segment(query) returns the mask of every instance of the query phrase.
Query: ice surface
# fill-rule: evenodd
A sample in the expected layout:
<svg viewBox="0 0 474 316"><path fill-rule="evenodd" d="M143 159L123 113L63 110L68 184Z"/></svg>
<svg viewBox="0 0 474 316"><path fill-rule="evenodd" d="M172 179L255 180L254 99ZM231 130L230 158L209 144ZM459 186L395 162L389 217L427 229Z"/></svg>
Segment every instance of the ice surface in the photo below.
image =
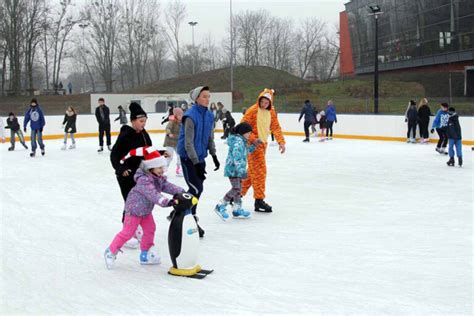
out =
<svg viewBox="0 0 474 316"><path fill-rule="evenodd" d="M464 147L465 167L446 167L447 158L436 153L433 146L386 142L342 140L304 144L299 137L288 137L287 153L281 156L275 146L268 149L267 201L275 207L272 214L254 214L252 219L223 222L213 211L213 207L229 188L228 180L223 177L223 171L213 172L210 165L198 211L206 236L201 242L200 265L216 271L204 280L183 279L167 275L170 262L167 246L168 210L156 207L154 213L157 224L156 245L160 250L163 262L160 266L140 266L138 250L125 250L118 258L115 270L106 270L103 258L104 250L121 227L122 200L107 153L97 155L97 139L77 139L77 150L60 151L61 141L46 141L47 156L31 159L23 148L7 153L8 143L0 146L1 178L1 314L18 313L136 314L141 313L283 313L446 314L472 314L472 268L473 154L469 147ZM218 154L223 165L228 149L218 140ZM163 134L152 134L154 144L162 144ZM174 176L172 167L170 180L184 186L184 180ZM243 205L252 210L253 201L248 195Z"/></svg>

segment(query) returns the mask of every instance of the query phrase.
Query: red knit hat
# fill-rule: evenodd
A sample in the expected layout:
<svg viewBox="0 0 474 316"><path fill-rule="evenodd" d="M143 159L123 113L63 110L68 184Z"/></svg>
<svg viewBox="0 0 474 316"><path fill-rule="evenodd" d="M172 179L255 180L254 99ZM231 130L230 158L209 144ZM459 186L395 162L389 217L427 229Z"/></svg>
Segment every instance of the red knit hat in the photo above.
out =
<svg viewBox="0 0 474 316"><path fill-rule="evenodd" d="M167 166L167 161L165 157L161 156L159 152L155 148L151 146L144 146L146 147L141 147L131 150L125 157L120 160L122 165L125 161L125 160L131 157L144 157L143 163L146 169L151 169L159 167L163 167Z"/></svg>

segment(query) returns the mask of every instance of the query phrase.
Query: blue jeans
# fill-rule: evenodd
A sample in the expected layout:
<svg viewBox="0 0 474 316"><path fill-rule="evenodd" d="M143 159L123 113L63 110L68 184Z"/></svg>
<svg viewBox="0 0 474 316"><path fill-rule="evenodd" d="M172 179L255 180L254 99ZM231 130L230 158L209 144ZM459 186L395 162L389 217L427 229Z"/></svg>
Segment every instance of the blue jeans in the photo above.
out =
<svg viewBox="0 0 474 316"><path fill-rule="evenodd" d="M454 156L454 146L456 147L456 151L457 157L462 157L462 140L449 139L449 147L448 151L449 153L449 157L453 158Z"/></svg>
<svg viewBox="0 0 474 316"><path fill-rule="evenodd" d="M67 144L67 140L68 134L70 135L70 138L72 142L72 144L75 144L74 134L73 133L65 133L64 138L64 144Z"/></svg>
<svg viewBox="0 0 474 316"><path fill-rule="evenodd" d="M39 130L31 130L31 140L32 152L35 152L37 148L37 141L39 145L41 150L43 150L45 146L44 147L42 136L42 132Z"/></svg>

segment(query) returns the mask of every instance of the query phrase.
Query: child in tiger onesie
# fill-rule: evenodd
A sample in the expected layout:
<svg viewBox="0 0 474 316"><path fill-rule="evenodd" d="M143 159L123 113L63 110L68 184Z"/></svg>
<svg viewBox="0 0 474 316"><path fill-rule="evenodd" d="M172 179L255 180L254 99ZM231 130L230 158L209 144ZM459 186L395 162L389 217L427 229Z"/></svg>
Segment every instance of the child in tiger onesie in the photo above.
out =
<svg viewBox="0 0 474 316"><path fill-rule="evenodd" d="M249 138L249 143L253 144L258 137L264 144L258 147L254 152L248 155L248 177L242 181L242 196L245 196L250 187L253 187L255 202L255 212L272 212L272 207L265 202L266 168L266 163L265 156L269 136L273 133L279 145L279 149L282 154L285 152L285 142L273 103L274 103L274 89L264 89L260 94L256 103L247 110L241 121L248 123L252 126L252 132Z"/></svg>

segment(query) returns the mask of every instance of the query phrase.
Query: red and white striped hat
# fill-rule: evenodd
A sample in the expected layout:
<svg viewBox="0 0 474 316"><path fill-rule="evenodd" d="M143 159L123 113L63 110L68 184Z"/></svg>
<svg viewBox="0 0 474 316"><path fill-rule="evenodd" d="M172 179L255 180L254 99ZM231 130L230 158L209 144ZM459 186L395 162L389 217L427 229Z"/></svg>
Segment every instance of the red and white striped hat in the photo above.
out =
<svg viewBox="0 0 474 316"><path fill-rule="evenodd" d="M150 169L154 168L167 166L167 161L165 157L161 156L159 152L155 148L151 146L144 146L146 147L141 147L131 150L125 157L120 160L122 165L125 161L125 160L131 157L144 157L143 163L146 169Z"/></svg>

